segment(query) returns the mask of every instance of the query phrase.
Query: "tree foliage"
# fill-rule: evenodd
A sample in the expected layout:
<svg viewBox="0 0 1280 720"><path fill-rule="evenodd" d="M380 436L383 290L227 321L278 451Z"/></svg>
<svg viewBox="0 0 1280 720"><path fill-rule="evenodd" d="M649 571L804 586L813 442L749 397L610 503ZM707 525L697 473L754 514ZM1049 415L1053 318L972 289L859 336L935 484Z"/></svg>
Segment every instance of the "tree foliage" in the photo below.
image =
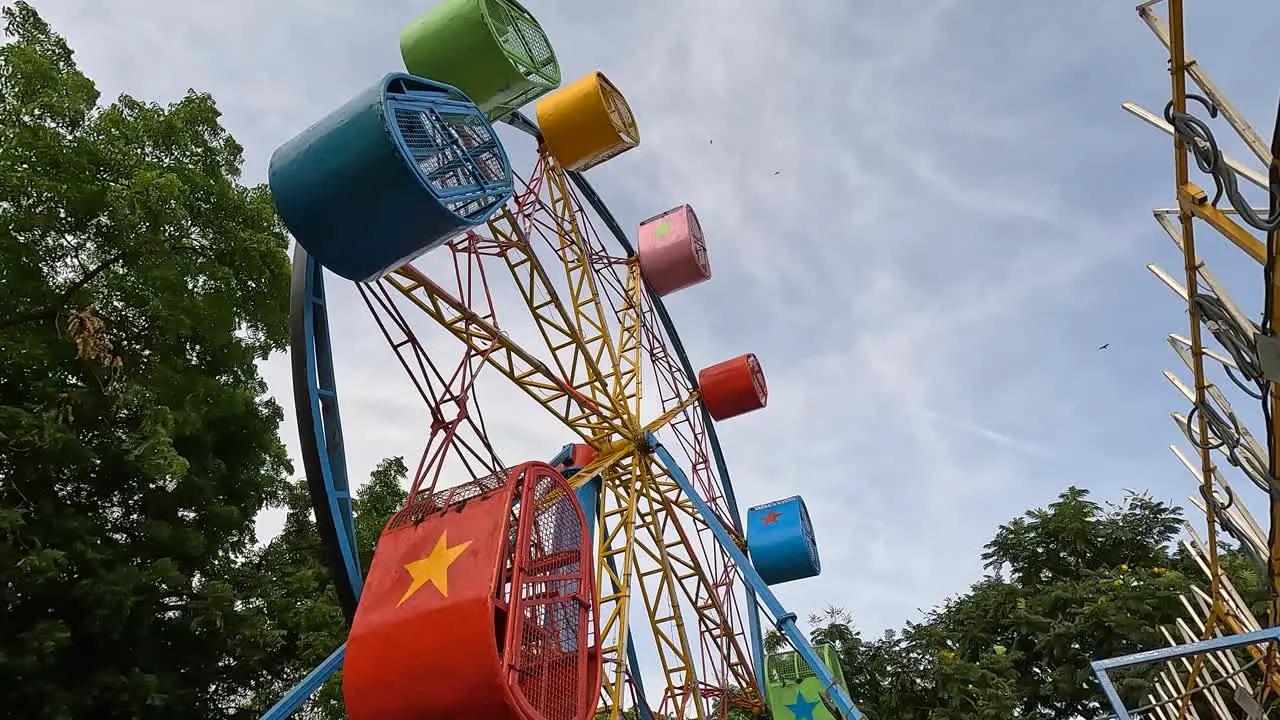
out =
<svg viewBox="0 0 1280 720"><path fill-rule="evenodd" d="M836 608L811 619L813 641L836 645L854 699L872 718L1015 718L1060 719L1101 716L1109 712L1088 663L1095 659L1122 655L1167 644L1158 629L1185 615L1178 595L1189 592L1197 570L1173 544L1181 526L1180 509L1135 493L1115 505L1101 505L1091 500L1087 491L1072 487L1046 508L1035 509L999 528L983 555L989 573L966 593L949 599L919 622L871 641L862 639L848 613ZM1225 551L1223 563L1247 597L1260 602L1262 588L1239 552ZM1141 705L1150 689L1151 671L1127 674L1121 691L1130 707Z"/></svg>
<svg viewBox="0 0 1280 720"><path fill-rule="evenodd" d="M320 543L305 482L292 485L284 503L286 514L283 531L253 555L242 574L243 596L251 598L254 610L261 613L275 638L269 647L271 660L262 664L259 676L253 680L252 710L265 711L346 640L346 626ZM403 507L408 495L403 485L408 473L402 457L384 459L371 474L369 482L359 488L354 506L358 552L367 572L377 540L389 516ZM339 672L294 716L302 720L343 720L347 717L343 707Z"/></svg>
<svg viewBox="0 0 1280 720"><path fill-rule="evenodd" d="M0 378L0 700L6 716L26 718L194 718L235 716L249 659L259 655L267 630L256 615L242 611L230 578L254 542L254 518L281 490L290 465L276 431L283 412L266 394L255 362L285 345L288 283L287 240L264 188L240 185L241 147L222 129L213 99L196 91L165 107L122 96L102 107L94 84L77 69L71 51L29 5L20 1L2 10L8 42L0 47Z"/></svg>

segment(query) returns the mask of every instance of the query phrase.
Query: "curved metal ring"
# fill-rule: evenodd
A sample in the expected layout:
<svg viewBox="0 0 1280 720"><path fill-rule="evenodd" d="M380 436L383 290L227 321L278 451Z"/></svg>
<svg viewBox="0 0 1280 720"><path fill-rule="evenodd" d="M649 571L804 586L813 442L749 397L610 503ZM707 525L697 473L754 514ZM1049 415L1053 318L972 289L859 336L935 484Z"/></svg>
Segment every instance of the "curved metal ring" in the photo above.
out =
<svg viewBox="0 0 1280 720"><path fill-rule="evenodd" d="M355 529L335 381L323 280L323 268L298 244L293 259L290 317L293 390L303 464L318 531L342 611L348 623L353 620L363 581L355 534Z"/></svg>

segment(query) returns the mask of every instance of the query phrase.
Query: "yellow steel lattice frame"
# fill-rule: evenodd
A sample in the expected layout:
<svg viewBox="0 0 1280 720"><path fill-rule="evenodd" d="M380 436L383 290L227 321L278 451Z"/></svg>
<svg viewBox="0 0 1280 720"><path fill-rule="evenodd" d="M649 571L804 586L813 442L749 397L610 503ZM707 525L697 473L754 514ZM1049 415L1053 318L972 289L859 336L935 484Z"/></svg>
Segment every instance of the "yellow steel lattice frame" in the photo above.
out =
<svg viewBox="0 0 1280 720"><path fill-rule="evenodd" d="M640 402L643 390L643 377L641 371L642 331L643 327L641 306L644 289L638 258L632 258L627 266L626 291L624 305L620 314L619 345L619 361L615 367L613 393L619 407L626 408L631 417L637 419L632 429L637 432L641 429L638 422L641 415Z"/></svg>
<svg viewBox="0 0 1280 720"><path fill-rule="evenodd" d="M754 688L754 676L750 669L748 651L738 640L738 634L724 621L729 615L717 594L698 555L690 551L694 547L688 533L678 519L685 516L698 531L707 521L692 510L692 506L660 464L651 463L651 477L646 489L651 499L666 508L655 536L663 538L667 548L665 565L672 574L676 587L680 588L694 613L700 633L712 638L714 646L718 648L725 663L725 668L733 684L740 688Z"/></svg>
<svg viewBox="0 0 1280 720"><path fill-rule="evenodd" d="M645 290L637 259L624 260L622 288L609 309L616 312L612 326L596 268L566 172L543 150L528 190L486 223L485 236L469 235L474 254L499 257L506 266L550 359L548 364L503 333L492 318L480 314L410 265L394 271L385 279L407 299L596 450L597 458L573 478L576 487L597 476L602 480L597 527L596 572L601 619L599 638L604 666L597 717L621 718L628 689L627 646L632 595L638 587L666 682L661 706L678 717L707 717L703 680L733 683L762 708L747 651L730 626L729 617L682 522L699 532L707 523L647 450L647 438L699 401L696 389L648 422L642 421L643 362L647 328L642 310ZM727 678L699 678L689 633L695 628L723 650ZM535 238L545 238L563 272L560 290L534 249Z"/></svg>
<svg viewBox="0 0 1280 720"><path fill-rule="evenodd" d="M665 681L664 696L659 702L674 717L685 718L692 709L694 717L704 717L696 670L676 587L677 579L672 571L673 564L663 532L663 517L665 509L660 502L654 502L653 475L649 456L633 458L639 470L640 490L636 498L638 518L646 542L637 543L639 549L635 571L640 579L641 596L647 611ZM639 563L642 557L650 560L646 568Z"/></svg>
<svg viewBox="0 0 1280 720"><path fill-rule="evenodd" d="M598 402L608 403L616 415L620 406L615 399L609 396L605 368L616 368L618 351L613 341L594 272L567 189L567 178L548 153L544 152L539 161L540 174L534 187L545 186L549 198L548 205L552 220L554 250L563 268L572 316L567 318L569 326L574 328L583 353L583 360L594 370L591 391ZM531 231L537 223L537 211L542 205L538 197L528 199L522 210ZM527 256L531 264L540 268L531 250ZM549 280L544 277L547 289L551 287Z"/></svg>
<svg viewBox="0 0 1280 720"><path fill-rule="evenodd" d="M1195 220L1199 219L1261 265L1268 262L1267 245L1210 203L1207 192L1189 180L1189 148L1176 131L1173 135L1175 183L1183 253L1190 331L1190 356L1196 405L1204 405L1210 384L1206 379L1200 315L1196 301L1202 264L1196 251ZM1210 98L1241 136L1249 148L1268 166L1272 161L1269 150L1186 51L1183 0L1167 0L1168 29L1153 10L1156 0L1138 6L1138 14L1169 51L1173 110L1186 113L1189 77ZM1221 629L1238 634L1244 628L1224 608L1221 570L1218 559L1217 508L1211 501L1204 504L1206 519L1208 567L1210 579L1210 606L1200 639L1208 639ZM1202 492L1212 497L1214 477L1218 474L1209 447L1199 447ZM1269 549L1270 583L1274 596L1280 597L1280 547L1278 542ZM1280 440L1280 396L1272 390L1270 400L1273 427L1269 428L1273 443ZM1205 656L1197 655L1190 664L1185 687L1194 688L1204 667ZM1280 689L1280 670L1273 662L1266 672L1266 685L1269 690ZM1205 412L1197 414L1196 435L1202 439L1210 437ZM1186 717L1191 710L1191 695L1186 695L1178 705L1178 719ZM1272 499L1270 511L1272 526L1280 522L1280 501ZM1280 328L1280 309L1266 308L1274 325ZM1269 625L1280 619L1280 606L1272 605ZM1249 651L1258 659L1263 658L1260 650L1250 646Z"/></svg>
<svg viewBox="0 0 1280 720"><path fill-rule="evenodd" d="M583 260L568 255L564 248L559 248L571 289L569 309L562 303L545 271L529 244L527 233L520 230L510 211L504 208L504 213L486 224L494 239L504 241L505 249L501 254L543 340L551 350L560 377L576 392L591 399L595 406L607 410L610 417L616 417L615 407L608 396L599 391L606 379L601 363L602 355L614 352L605 328L582 322L584 316L595 300L594 294L573 292L579 277L584 274Z"/></svg>
<svg viewBox="0 0 1280 720"><path fill-rule="evenodd" d="M627 454L607 467L601 475L602 484L599 541L597 555L598 598L601 610L600 643L603 665L603 676L598 713L613 720L621 715L627 684L626 675L628 628L633 560L635 553L635 532L637 500L641 479L639 467L642 463L632 454Z"/></svg>
<svg viewBox="0 0 1280 720"><path fill-rule="evenodd" d="M467 307L453 295L412 267L406 265L385 277L392 286L444 329L518 386L565 425L589 443L596 444L616 430L615 420L608 412L585 397L570 384L557 376L540 360L526 351L479 314Z"/></svg>

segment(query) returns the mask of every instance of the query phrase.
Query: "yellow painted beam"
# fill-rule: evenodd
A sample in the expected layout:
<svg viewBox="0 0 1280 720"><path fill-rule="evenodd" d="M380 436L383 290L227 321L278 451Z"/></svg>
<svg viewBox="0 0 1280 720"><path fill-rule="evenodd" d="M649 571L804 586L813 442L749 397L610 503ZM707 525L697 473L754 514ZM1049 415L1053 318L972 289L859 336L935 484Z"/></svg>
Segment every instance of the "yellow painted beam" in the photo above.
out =
<svg viewBox="0 0 1280 720"><path fill-rule="evenodd" d="M602 476L596 570L598 600L601 613L599 634L603 671L598 713L611 720L622 717L627 668L627 649L635 534L637 495L641 481L639 464L645 461L632 455L623 459Z"/></svg>
<svg viewBox="0 0 1280 720"><path fill-rule="evenodd" d="M1191 353L1197 406L1204 404L1207 384L1204 372L1202 332L1199 308L1196 300L1198 292L1198 266L1193 223L1194 216L1190 208L1181 207L1180 217L1183 239L1185 279L1190 327ZM1185 49L1183 0L1168 0L1170 65L1173 110L1186 113L1187 101L1187 58ZM1209 551L1211 611L1206 619L1204 640L1211 636L1222 610L1220 569L1217 555L1216 512L1212 503L1206 503L1206 519ZM1189 184L1189 153L1185 140L1174 132L1173 141L1175 176L1175 191L1178 195L1180 206L1185 204L1182 193ZM1215 468L1211 452L1205 445L1199 448L1203 494L1211 492ZM1204 661L1203 655L1196 657L1188 674L1187 687L1194 687ZM1201 412L1197 414L1197 431L1200 438L1208 438L1207 413ZM1177 717L1181 720L1187 716L1191 701L1189 695L1180 702Z"/></svg>
<svg viewBox="0 0 1280 720"><path fill-rule="evenodd" d="M548 410L551 414L593 446L601 444L604 438L621 430L607 408L600 407L553 373L544 363L525 350L473 310L411 266L405 266L392 272L386 279L391 285L437 323Z"/></svg>
<svg viewBox="0 0 1280 720"><path fill-rule="evenodd" d="M1207 192L1193 183L1185 182L1178 189L1177 196L1180 209L1204 221L1220 233L1229 241L1260 264L1266 263L1266 246L1251 233L1217 208L1209 204Z"/></svg>

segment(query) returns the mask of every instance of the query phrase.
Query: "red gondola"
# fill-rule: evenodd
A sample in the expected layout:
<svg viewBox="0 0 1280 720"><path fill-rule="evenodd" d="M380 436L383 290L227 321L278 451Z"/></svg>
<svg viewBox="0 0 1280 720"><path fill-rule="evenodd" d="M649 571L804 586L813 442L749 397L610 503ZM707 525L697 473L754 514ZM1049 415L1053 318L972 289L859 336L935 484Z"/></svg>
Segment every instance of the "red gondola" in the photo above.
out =
<svg viewBox="0 0 1280 720"><path fill-rule="evenodd" d="M474 720L586 720L594 712L601 670L596 628L598 623L590 541L586 520L572 490L555 470L542 462L529 462L509 470L504 477L489 477L415 498L388 521L379 540L350 633L344 668L344 697L351 720Z"/></svg>

